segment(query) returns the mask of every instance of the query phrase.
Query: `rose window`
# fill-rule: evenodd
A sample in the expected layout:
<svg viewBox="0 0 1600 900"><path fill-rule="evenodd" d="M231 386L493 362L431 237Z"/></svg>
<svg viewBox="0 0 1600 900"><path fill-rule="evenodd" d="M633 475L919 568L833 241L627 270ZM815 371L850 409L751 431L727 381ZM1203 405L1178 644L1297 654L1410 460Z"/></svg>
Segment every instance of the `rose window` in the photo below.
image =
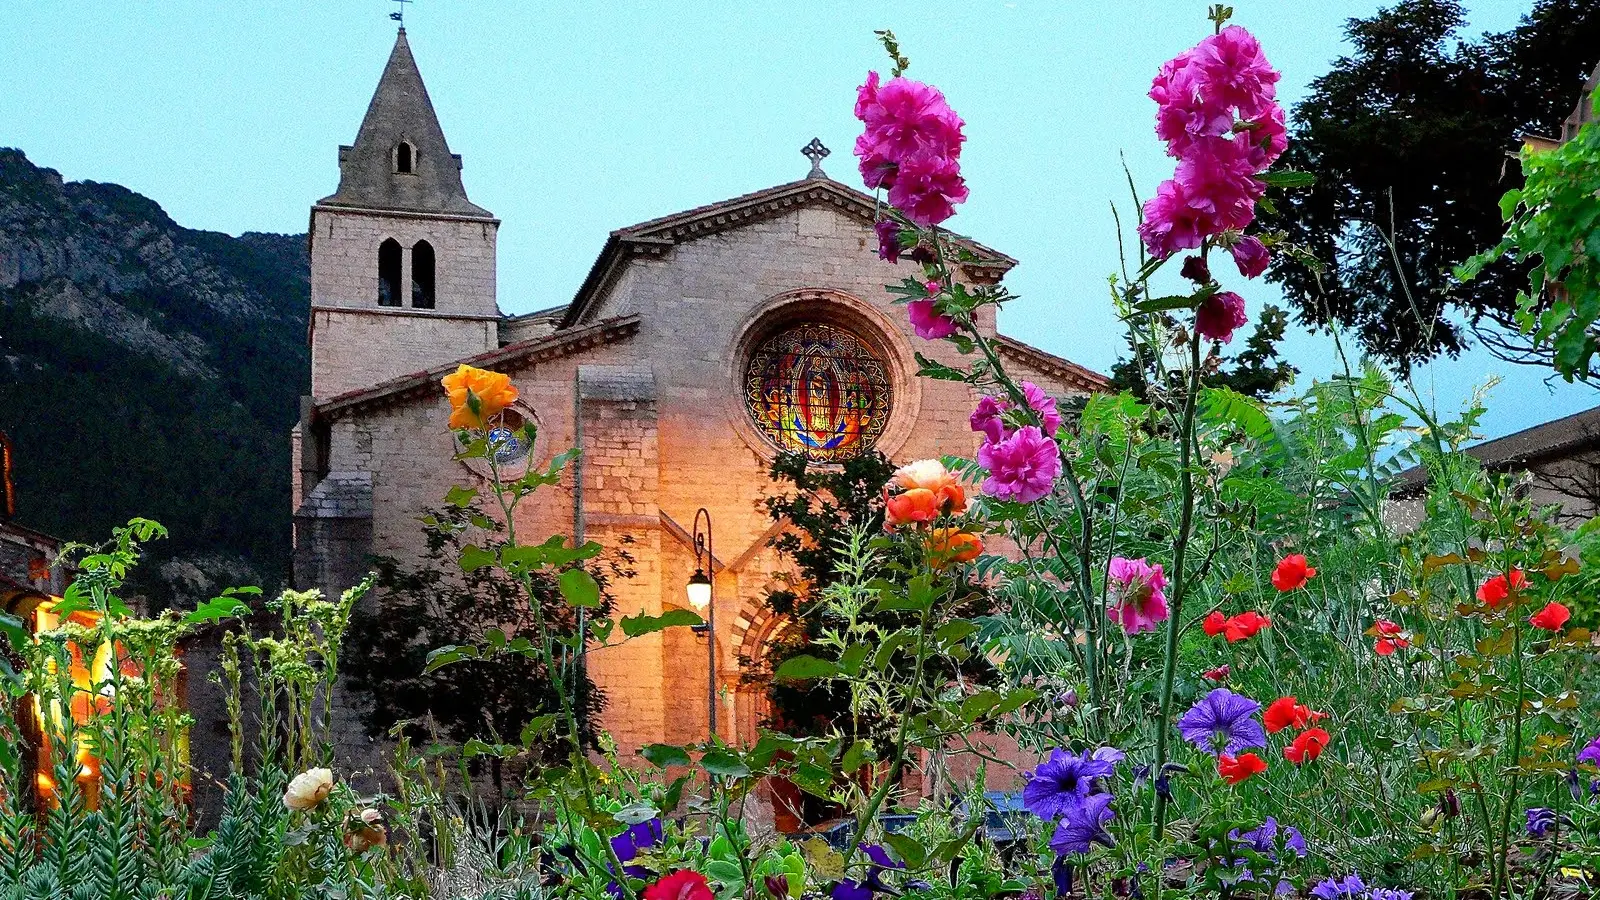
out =
<svg viewBox="0 0 1600 900"><path fill-rule="evenodd" d="M762 342L749 357L744 376L744 401L750 418L765 439L780 451L801 454L814 461L837 461L857 456L871 449L884 430L891 410L892 386L884 362L863 340L845 329L821 323L806 323L783 329Z"/></svg>

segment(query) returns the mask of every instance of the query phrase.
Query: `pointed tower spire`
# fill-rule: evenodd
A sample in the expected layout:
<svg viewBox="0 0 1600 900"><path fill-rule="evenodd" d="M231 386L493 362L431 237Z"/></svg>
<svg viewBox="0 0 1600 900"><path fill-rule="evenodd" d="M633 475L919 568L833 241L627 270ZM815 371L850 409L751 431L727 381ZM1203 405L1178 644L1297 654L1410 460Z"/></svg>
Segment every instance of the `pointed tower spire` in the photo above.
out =
<svg viewBox="0 0 1600 900"><path fill-rule="evenodd" d="M468 200L460 175L461 157L451 153L422 79L402 26L353 145L340 148L341 181L337 192L319 202L324 205L490 217L491 213Z"/></svg>

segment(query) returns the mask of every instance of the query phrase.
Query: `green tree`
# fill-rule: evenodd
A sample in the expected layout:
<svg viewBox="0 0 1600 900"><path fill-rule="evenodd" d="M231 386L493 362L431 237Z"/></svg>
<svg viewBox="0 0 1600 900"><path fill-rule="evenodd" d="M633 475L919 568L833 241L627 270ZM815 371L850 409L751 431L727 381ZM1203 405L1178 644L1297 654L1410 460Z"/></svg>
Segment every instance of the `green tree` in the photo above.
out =
<svg viewBox="0 0 1600 900"><path fill-rule="evenodd" d="M1285 167L1318 173L1316 187L1275 200L1276 210L1263 210L1262 223L1311 255L1311 265L1281 253L1269 277L1281 284L1301 323L1351 328L1366 351L1400 370L1441 353L1454 355L1467 346L1469 328L1504 358L1519 362L1541 362L1515 334L1516 291L1526 281L1526 268L1504 260L1488 267L1471 283L1455 280L1450 267L1499 240L1502 230L1498 200L1521 176L1505 156L1525 133L1557 134L1600 56L1600 6L1586 0L1540 0L1512 30L1464 40L1465 11L1456 0L1407 0L1346 26L1354 52L1336 61L1331 71L1313 82L1308 97L1295 107Z"/></svg>
<svg viewBox="0 0 1600 900"><path fill-rule="evenodd" d="M1226 387L1250 397L1266 400L1299 371L1280 357L1278 347L1286 332L1288 317L1281 307L1266 304L1256 318L1252 332L1245 341L1243 350L1230 358L1212 357L1202 381L1208 387ZM1129 355L1121 358L1112 366L1110 377L1112 389L1129 391L1142 401L1148 400L1148 386L1145 366L1136 359L1131 336L1129 342Z"/></svg>
<svg viewBox="0 0 1600 900"><path fill-rule="evenodd" d="M426 551L414 565L383 556L376 560L375 600L356 611L350 630L347 670L354 685L372 698L364 719L370 735L382 735L399 725L415 738L443 737L460 744L475 738L516 744L525 726L537 716L560 712L549 674L535 654L504 653L427 671L427 653L444 645L474 645L493 641L492 630L512 639L534 633L534 614L517 582L498 567L483 566L464 573L458 562L469 527L490 527L498 535L504 530L474 507L446 506L425 512ZM577 634L577 610L562 599L555 572L535 574L534 586L548 623L559 637ZM596 746L597 716L604 706L604 695L584 673L574 695L585 743ZM613 602L605 588L613 578L631 577L631 557L614 553L589 569L601 586L601 605L589 611L591 617L610 617ZM560 754L561 746L552 739L542 752ZM493 758L494 774L498 784L500 758Z"/></svg>

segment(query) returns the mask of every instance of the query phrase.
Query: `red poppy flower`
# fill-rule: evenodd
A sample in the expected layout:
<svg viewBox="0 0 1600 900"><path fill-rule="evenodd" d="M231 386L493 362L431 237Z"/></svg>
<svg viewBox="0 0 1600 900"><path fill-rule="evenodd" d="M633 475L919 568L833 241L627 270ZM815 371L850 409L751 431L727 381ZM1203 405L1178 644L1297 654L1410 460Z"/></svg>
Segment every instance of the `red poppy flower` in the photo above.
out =
<svg viewBox="0 0 1600 900"><path fill-rule="evenodd" d="M1221 666L1207 671L1202 674L1203 679L1215 682L1220 682L1227 679L1231 671L1231 667L1225 664Z"/></svg>
<svg viewBox="0 0 1600 900"><path fill-rule="evenodd" d="M1263 714L1263 723L1268 733L1275 733L1289 727L1303 729L1309 724L1326 717L1326 714L1312 710L1308 707L1299 703L1294 696L1284 696L1270 704Z"/></svg>
<svg viewBox="0 0 1600 900"><path fill-rule="evenodd" d="M1202 627L1206 635L1214 637L1223 632L1226 626L1226 618L1220 610L1214 610L1203 620Z"/></svg>
<svg viewBox="0 0 1600 900"><path fill-rule="evenodd" d="M1311 728L1298 735L1283 751L1286 759L1297 766L1317 759L1331 740L1331 735L1323 728Z"/></svg>
<svg viewBox="0 0 1600 900"><path fill-rule="evenodd" d="M1486 580L1478 589L1476 593L1477 599L1492 608L1497 607L1507 599L1511 590L1516 589L1520 590L1526 582L1526 577L1520 569L1513 568L1508 575L1496 575Z"/></svg>
<svg viewBox="0 0 1600 900"><path fill-rule="evenodd" d="M715 900L715 896L705 876L692 870L679 870L666 875L654 883L646 887L643 893L644 900Z"/></svg>
<svg viewBox="0 0 1600 900"><path fill-rule="evenodd" d="M1279 592L1287 592L1304 586L1318 571L1308 565L1306 557L1300 554L1290 554L1279 561L1271 577L1271 582Z"/></svg>
<svg viewBox="0 0 1600 900"><path fill-rule="evenodd" d="M1376 635L1374 647L1375 652L1381 656L1390 656L1398 650L1408 647L1410 642L1401 626L1390 620L1385 619L1376 621L1371 631Z"/></svg>
<svg viewBox="0 0 1600 900"><path fill-rule="evenodd" d="M1229 618L1224 632L1226 639L1230 642L1237 642L1255 636L1261 629L1269 627L1271 623L1270 618L1255 611L1248 611Z"/></svg>
<svg viewBox="0 0 1600 900"><path fill-rule="evenodd" d="M1559 632L1570 618L1570 610L1564 605L1558 602L1551 602L1528 619L1533 626L1552 632Z"/></svg>
<svg viewBox="0 0 1600 900"><path fill-rule="evenodd" d="M1230 784L1236 785L1267 769L1267 763L1253 752L1243 752L1236 758L1223 753L1218 759L1218 773Z"/></svg>

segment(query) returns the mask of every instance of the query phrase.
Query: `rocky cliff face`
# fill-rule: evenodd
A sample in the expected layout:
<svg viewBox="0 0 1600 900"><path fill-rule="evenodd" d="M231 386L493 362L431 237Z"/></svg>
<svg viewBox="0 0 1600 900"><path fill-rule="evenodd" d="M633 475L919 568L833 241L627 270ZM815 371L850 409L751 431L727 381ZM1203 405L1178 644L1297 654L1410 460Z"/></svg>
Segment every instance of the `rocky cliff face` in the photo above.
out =
<svg viewBox="0 0 1600 900"><path fill-rule="evenodd" d="M0 148L0 426L15 442L19 521L65 538L95 541L135 514L157 519L173 530L161 557L210 561L235 580L249 570L271 584L287 573L290 511L288 437L307 378L308 262L304 235L246 234L238 237L186 229L173 222L155 202L118 185L63 181L58 172L35 166L20 151Z"/></svg>

